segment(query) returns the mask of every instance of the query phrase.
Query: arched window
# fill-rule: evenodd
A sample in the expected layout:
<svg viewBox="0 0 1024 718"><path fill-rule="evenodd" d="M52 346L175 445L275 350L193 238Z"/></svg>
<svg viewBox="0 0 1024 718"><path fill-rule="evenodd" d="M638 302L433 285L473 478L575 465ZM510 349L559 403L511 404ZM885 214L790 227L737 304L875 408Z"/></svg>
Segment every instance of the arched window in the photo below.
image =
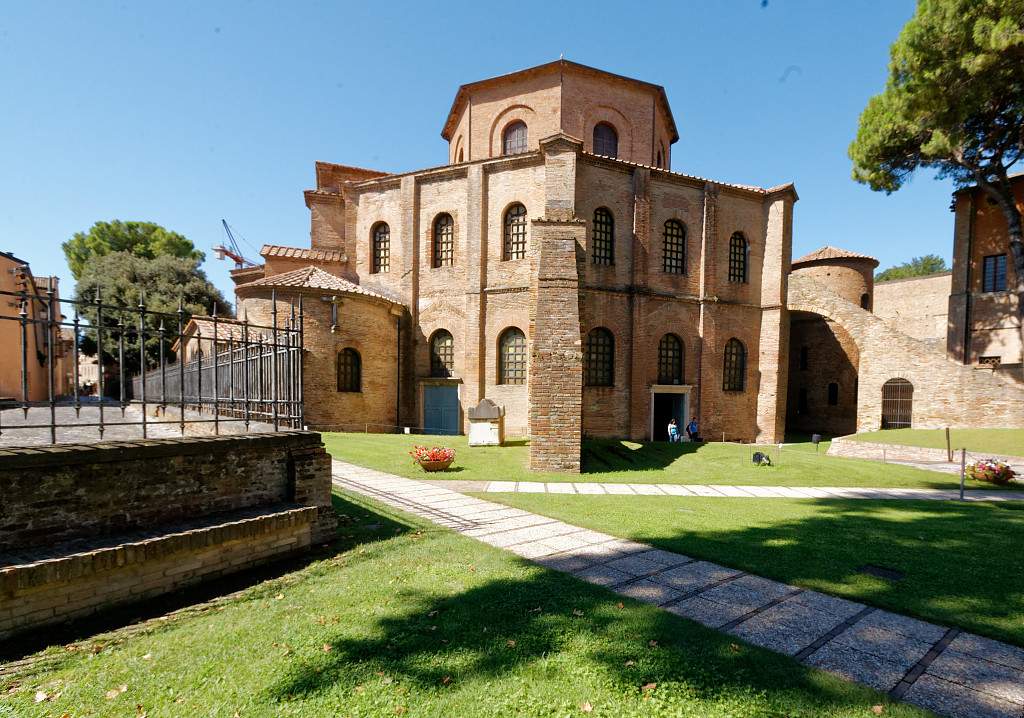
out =
<svg viewBox="0 0 1024 718"><path fill-rule="evenodd" d="M827 393L827 403L831 406L837 406L839 399L839 384L836 382L832 382L828 384Z"/></svg>
<svg viewBox="0 0 1024 718"><path fill-rule="evenodd" d="M504 131L502 136L503 142L503 155L516 155L527 151L527 125L522 121L516 121L507 126Z"/></svg>
<svg viewBox="0 0 1024 718"><path fill-rule="evenodd" d="M526 228L527 223L525 206L517 203L508 208L504 217L504 240L503 259L510 260L525 258L527 245Z"/></svg>
<svg viewBox="0 0 1024 718"><path fill-rule="evenodd" d="M361 392L361 358L356 349L346 348L337 354L337 392Z"/></svg>
<svg viewBox="0 0 1024 718"><path fill-rule="evenodd" d="M657 152L655 167L659 168L663 168L663 158L662 151L659 149Z"/></svg>
<svg viewBox="0 0 1024 718"><path fill-rule="evenodd" d="M516 327L510 327L503 332L499 338L498 375L498 384L525 385L527 370L526 339L522 331Z"/></svg>
<svg viewBox="0 0 1024 718"><path fill-rule="evenodd" d="M674 274L685 274L685 245L686 235L685 226L679 221L675 219L669 219L664 223L663 272Z"/></svg>
<svg viewBox="0 0 1024 718"><path fill-rule="evenodd" d="M444 329L439 329L430 337L431 377L452 377L454 366L454 342L451 333Z"/></svg>
<svg viewBox="0 0 1024 718"><path fill-rule="evenodd" d="M594 154L615 158L617 158L618 136L616 131L613 126L608 123L602 122L594 126L593 137L593 150Z"/></svg>
<svg viewBox="0 0 1024 718"><path fill-rule="evenodd" d="M462 148L461 147L458 151L457 162L462 163L464 160L464 152Z"/></svg>
<svg viewBox="0 0 1024 718"><path fill-rule="evenodd" d="M864 293L861 295L860 304L861 308L867 311L870 311L870 296L868 293Z"/></svg>
<svg viewBox="0 0 1024 718"><path fill-rule="evenodd" d="M585 384L589 386L614 386L614 338L609 330L600 327L592 330L587 334L584 350L584 376Z"/></svg>
<svg viewBox="0 0 1024 718"><path fill-rule="evenodd" d="M602 207L595 210L592 228L592 262L597 265L614 265L614 220L612 214L607 208Z"/></svg>
<svg viewBox="0 0 1024 718"><path fill-rule="evenodd" d="M658 351L658 384L683 384L683 344L679 337L673 334L667 334L660 340Z"/></svg>
<svg viewBox="0 0 1024 718"><path fill-rule="evenodd" d="M444 266L452 266L454 262L454 221L450 214L442 213L435 219L433 227L433 247L432 266L436 268Z"/></svg>
<svg viewBox="0 0 1024 718"><path fill-rule="evenodd" d="M882 392L881 429L910 428L912 424L912 412L913 386L911 382L903 378L893 378L883 383Z"/></svg>
<svg viewBox="0 0 1024 718"><path fill-rule="evenodd" d="M372 232L372 273L385 273L389 271L390 263L390 232L389 227L385 222L376 224Z"/></svg>
<svg viewBox="0 0 1024 718"><path fill-rule="evenodd" d="M749 245L744 235L740 232L734 232L730 239L729 254L729 269L728 278L730 282L745 283L748 281L748 263Z"/></svg>
<svg viewBox="0 0 1024 718"><path fill-rule="evenodd" d="M746 363L746 350L742 342L735 338L731 338L726 344L723 365L723 391L744 391L745 387Z"/></svg>

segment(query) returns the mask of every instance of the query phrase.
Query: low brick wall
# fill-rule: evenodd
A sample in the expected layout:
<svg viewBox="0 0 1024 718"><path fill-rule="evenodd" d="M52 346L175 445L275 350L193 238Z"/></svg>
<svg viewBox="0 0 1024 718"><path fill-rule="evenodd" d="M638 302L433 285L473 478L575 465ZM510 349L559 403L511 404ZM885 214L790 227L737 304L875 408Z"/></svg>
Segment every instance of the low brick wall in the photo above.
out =
<svg viewBox="0 0 1024 718"><path fill-rule="evenodd" d="M908 461L912 462L933 463L946 462L948 458L946 449L939 449L861 441L837 436L832 441L827 455L877 460ZM986 458L993 458L1011 464L1019 465L1024 464L1024 458L1015 456L999 455L968 451L969 462L982 455ZM959 461L959 448L954 448L954 461Z"/></svg>
<svg viewBox="0 0 1024 718"><path fill-rule="evenodd" d="M119 604L135 601L250 567L333 538L337 519L331 506L330 460L317 433L282 432L273 434L100 443L90 446L65 446L0 450L0 638L34 627L75 618Z"/></svg>

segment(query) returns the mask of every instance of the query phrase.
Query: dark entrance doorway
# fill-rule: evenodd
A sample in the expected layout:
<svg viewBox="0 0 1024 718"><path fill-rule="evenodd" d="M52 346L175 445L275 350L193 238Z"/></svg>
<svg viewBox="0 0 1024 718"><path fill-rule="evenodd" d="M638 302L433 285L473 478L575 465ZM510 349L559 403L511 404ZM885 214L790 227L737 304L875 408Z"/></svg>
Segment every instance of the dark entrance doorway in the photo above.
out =
<svg viewBox="0 0 1024 718"><path fill-rule="evenodd" d="M424 434L454 435L459 433L459 402L457 385L427 385L423 387L424 411Z"/></svg>
<svg viewBox="0 0 1024 718"><path fill-rule="evenodd" d="M652 437L654 441L668 441L668 434L667 427L670 420L675 418L679 427L680 435L683 435L688 418L685 414L685 395L681 393L654 393L652 410L653 426Z"/></svg>

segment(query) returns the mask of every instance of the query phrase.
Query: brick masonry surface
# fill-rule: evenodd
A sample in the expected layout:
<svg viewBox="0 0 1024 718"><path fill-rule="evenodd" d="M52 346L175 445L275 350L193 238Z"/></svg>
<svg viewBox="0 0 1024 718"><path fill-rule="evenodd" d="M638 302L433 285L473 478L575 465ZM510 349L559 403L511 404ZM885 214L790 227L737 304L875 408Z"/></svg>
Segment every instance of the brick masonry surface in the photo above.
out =
<svg viewBox="0 0 1024 718"><path fill-rule="evenodd" d="M84 615L113 605L152 596L185 585L233 572L332 538L337 520L331 505L330 460L317 433L294 431L243 436L127 441L0 450L0 635Z"/></svg>
<svg viewBox="0 0 1024 718"><path fill-rule="evenodd" d="M934 463L947 462L948 456L946 450L932 448L869 442L837 437L831 442L828 454L835 456L906 462ZM984 458L992 458L1015 466L1024 465L1024 456L1003 455L972 451L968 451L967 456L968 463ZM953 462L960 462L960 448L953 447Z"/></svg>

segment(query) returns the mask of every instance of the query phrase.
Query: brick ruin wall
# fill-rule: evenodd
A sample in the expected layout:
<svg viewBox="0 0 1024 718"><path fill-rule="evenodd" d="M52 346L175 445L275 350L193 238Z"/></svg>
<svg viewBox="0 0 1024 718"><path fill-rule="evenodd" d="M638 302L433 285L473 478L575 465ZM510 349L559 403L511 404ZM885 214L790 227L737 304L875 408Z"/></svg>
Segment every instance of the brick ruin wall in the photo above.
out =
<svg viewBox="0 0 1024 718"><path fill-rule="evenodd" d="M84 616L115 605L131 602L247 568L333 538L336 520L331 504L330 460L317 433L283 432L277 434L99 443L88 446L63 445L50 448L12 449L1 451L0 492L3 502L0 529L0 637L38 626Z"/></svg>

